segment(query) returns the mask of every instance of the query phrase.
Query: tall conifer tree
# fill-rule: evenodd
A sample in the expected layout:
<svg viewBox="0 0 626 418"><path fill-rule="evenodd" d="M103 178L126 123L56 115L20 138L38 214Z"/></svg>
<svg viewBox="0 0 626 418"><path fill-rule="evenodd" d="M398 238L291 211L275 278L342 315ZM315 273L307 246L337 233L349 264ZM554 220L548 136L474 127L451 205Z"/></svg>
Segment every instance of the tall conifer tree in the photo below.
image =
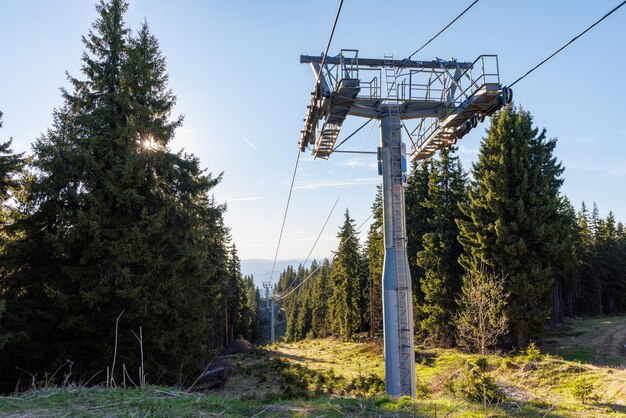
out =
<svg viewBox="0 0 626 418"><path fill-rule="evenodd" d="M7 226L15 221L16 211L7 203L21 185L16 177L23 169L25 162L23 158L23 154L15 154L11 149L12 138L5 142L0 142L0 246L0 254L4 253L7 236L5 232ZM6 308L6 304L2 280L6 273L4 269L4 266L0 265L0 350L9 340L9 333L4 331L4 327L2 324L2 318ZM3 114L0 110L0 128L2 128L2 118Z"/></svg>
<svg viewBox="0 0 626 418"><path fill-rule="evenodd" d="M225 234L221 208L208 194L220 180L205 173L194 156L170 152L168 146L182 118L169 119L176 99L167 88L167 73L157 42L145 23L136 36L131 38L122 18L128 6L123 0L113 0L97 5L99 16L84 41L82 79L70 77L71 90L63 91L64 105L54 112L54 126L34 144L34 177L20 203L23 217L11 231L15 238L3 260L8 265L9 327L21 331L11 343L13 350L1 360L0 368L16 366L43 372L69 359L75 362L73 371L89 377L112 361L116 340L116 320L119 316L117 366L112 372L114 377L121 380L121 363L134 371L139 361L138 346L131 332L142 328L146 373L165 382L196 376L208 347L214 344L214 308L211 295L216 291L216 282L225 275ZM14 385L16 379L6 374L8 381Z"/></svg>
<svg viewBox="0 0 626 418"><path fill-rule="evenodd" d="M372 205L373 217L373 221L370 227L367 238L365 251L368 264L368 285L366 295L368 301L367 305L367 309L370 337L382 335L383 329L382 294L382 274L384 255L383 217L382 210L382 191L381 186L378 186L376 196Z"/></svg>
<svg viewBox="0 0 626 418"><path fill-rule="evenodd" d="M468 204L461 207L467 219L459 222L464 253L460 259L466 270L475 272L486 266L505 275L505 291L510 292L510 298L507 310L512 335L517 346L523 346L542 329L550 315L549 297L554 285L556 270L555 256L558 252L561 237L559 213L559 189L562 183L561 175L563 170L553 155L557 140L547 140L544 131L533 128L531 115L519 108L508 106L492 118L487 137L482 140L478 162L473 165L473 180L471 184Z"/></svg>
<svg viewBox="0 0 626 418"><path fill-rule="evenodd" d="M459 232L456 221L462 218L459 206L466 198L465 178L459 158L453 154L453 150L442 152L439 158L433 161L429 181L428 197L423 204L433 214L427 221L430 231L423 235L423 249L417 254L417 264L423 273L420 283L424 301L419 305L420 319L419 325L422 333L439 342L448 345L453 344L455 333L453 319L458 309L457 302L461 290L463 269L458 261L462 248L458 240Z"/></svg>
<svg viewBox="0 0 626 418"><path fill-rule="evenodd" d="M11 150L12 138L5 142L0 142L0 201L3 205L9 196L10 190L19 186L18 182L16 181L15 176L22 168L24 164L23 154L16 154ZM0 129L3 126L2 119L3 114L0 110Z"/></svg>
<svg viewBox="0 0 626 418"><path fill-rule="evenodd" d="M433 216L433 211L424 203L428 200L429 186L429 179L432 168L432 162L430 160L422 162L418 167L414 162L412 169L413 174L409 177L407 186L405 190L405 201L407 240L407 256L412 279L412 289L414 296L414 308L421 304L423 300L420 281L424 274L423 269L417 264L417 255L419 251L423 250L423 239L424 235L431 230L428 220ZM418 314L414 317L418 318Z"/></svg>
<svg viewBox="0 0 626 418"><path fill-rule="evenodd" d="M362 303L364 276L364 264L362 259L353 219L350 218L349 211L346 210L344 223L340 229L338 236L340 242L331 267L330 280L333 288L330 303L330 320L333 333L351 340L361 329L363 317Z"/></svg>
<svg viewBox="0 0 626 418"><path fill-rule="evenodd" d="M323 261L319 274L314 282L312 290L312 304L311 321L312 337L326 337L331 335L331 329L329 323L329 306L332 290L330 280L330 263L327 259Z"/></svg>

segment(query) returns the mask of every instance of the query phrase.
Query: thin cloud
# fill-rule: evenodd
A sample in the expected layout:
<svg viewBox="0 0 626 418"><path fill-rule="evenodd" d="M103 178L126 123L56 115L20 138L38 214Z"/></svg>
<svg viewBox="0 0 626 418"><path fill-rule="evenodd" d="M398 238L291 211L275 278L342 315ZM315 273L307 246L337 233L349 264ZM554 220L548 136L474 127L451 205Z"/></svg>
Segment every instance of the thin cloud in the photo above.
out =
<svg viewBox="0 0 626 418"><path fill-rule="evenodd" d="M239 202L256 201L264 199L263 197L258 196L254 196L252 197L243 197L229 198L225 199L226 202L231 203Z"/></svg>
<svg viewBox="0 0 626 418"><path fill-rule="evenodd" d="M592 171L606 176L613 177L626 177L626 166L623 164L618 164L615 166L605 165L596 165L575 161L569 161L566 165L567 170L571 170Z"/></svg>
<svg viewBox="0 0 626 418"><path fill-rule="evenodd" d="M343 161L338 163L339 166L349 167L362 168L373 168L371 169L377 168L377 163L376 159L371 159L373 160L367 160L347 161Z"/></svg>
<svg viewBox="0 0 626 418"><path fill-rule="evenodd" d="M322 181L310 182L298 184L294 186L295 189L299 189L314 190L326 188L333 188L345 186L356 186L378 184L380 181L380 177L363 177L359 178L352 179L347 182L343 181Z"/></svg>
<svg viewBox="0 0 626 418"><path fill-rule="evenodd" d="M260 150L250 141L247 138L243 137L242 138L246 144L247 144L255 150L255 151L260 152Z"/></svg>
<svg viewBox="0 0 626 418"><path fill-rule="evenodd" d="M571 137L567 139L564 139L564 141L568 141L575 144L586 144L598 142L599 140L598 136L594 134L590 135L577 137Z"/></svg>

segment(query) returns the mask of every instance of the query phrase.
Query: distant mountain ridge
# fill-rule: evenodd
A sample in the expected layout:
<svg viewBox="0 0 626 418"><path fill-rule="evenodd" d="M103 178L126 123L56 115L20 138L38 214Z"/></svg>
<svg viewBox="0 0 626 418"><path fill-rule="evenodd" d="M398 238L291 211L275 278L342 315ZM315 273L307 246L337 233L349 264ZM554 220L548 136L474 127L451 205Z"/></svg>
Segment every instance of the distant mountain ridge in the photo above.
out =
<svg viewBox="0 0 626 418"><path fill-rule="evenodd" d="M272 271L273 260L261 259L247 259L240 262L242 275L252 275L254 283L259 289L263 289L262 282L268 282L270 279ZM277 283L281 273L291 264L295 268L303 262L303 260L290 259L292 260L277 260L274 273L272 280L273 284Z"/></svg>

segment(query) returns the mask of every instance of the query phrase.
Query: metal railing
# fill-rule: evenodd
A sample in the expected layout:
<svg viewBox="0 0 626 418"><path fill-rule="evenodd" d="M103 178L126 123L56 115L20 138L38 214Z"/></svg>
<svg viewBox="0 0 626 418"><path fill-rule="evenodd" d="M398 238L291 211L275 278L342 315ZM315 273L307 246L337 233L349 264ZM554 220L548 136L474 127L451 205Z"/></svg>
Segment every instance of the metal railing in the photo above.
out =
<svg viewBox="0 0 626 418"><path fill-rule="evenodd" d="M500 84L498 59L496 55L481 55L466 69L456 76L457 83L452 83L441 91L436 90L444 95L440 99L450 98L446 103L452 108L458 106L478 91L487 84L491 83ZM415 136L417 140L416 145L417 149L421 148L424 144L441 125L441 121L447 114L440 117L432 117L422 118L417 127L410 133ZM431 90L429 82L427 89L427 97ZM458 89L460 85L463 89Z"/></svg>

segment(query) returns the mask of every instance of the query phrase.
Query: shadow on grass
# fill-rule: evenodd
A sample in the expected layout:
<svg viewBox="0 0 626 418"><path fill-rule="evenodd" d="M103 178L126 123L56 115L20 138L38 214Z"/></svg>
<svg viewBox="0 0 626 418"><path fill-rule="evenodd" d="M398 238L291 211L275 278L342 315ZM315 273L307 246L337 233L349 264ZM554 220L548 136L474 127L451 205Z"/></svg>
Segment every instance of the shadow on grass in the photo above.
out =
<svg viewBox="0 0 626 418"><path fill-rule="evenodd" d="M609 408L613 410L614 412L618 412L626 414L626 406L612 403L597 403L596 405L600 407Z"/></svg>
<svg viewBox="0 0 626 418"><path fill-rule="evenodd" d="M277 356L279 357L283 357L292 360L300 362L310 361L311 362L326 364L331 364L330 362L323 360L319 358L315 358L299 355L290 354L282 353L282 352Z"/></svg>

